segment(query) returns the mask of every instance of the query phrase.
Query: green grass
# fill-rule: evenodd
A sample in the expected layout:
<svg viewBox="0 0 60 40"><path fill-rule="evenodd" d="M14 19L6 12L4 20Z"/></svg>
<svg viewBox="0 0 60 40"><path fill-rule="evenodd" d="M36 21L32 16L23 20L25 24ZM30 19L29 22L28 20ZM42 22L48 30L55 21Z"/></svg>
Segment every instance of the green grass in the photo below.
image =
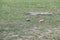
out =
<svg viewBox="0 0 60 40"><path fill-rule="evenodd" d="M0 0L0 40L60 40L60 15L57 15L60 14L60 0ZM28 11L29 13L31 11L48 11L56 13L57 14L52 15L39 15L33 16L31 15L27 15ZM44 19L45 21L41 23L39 23L39 21L40 19ZM32 21L28 22L26 21L26 19L30 19Z"/></svg>

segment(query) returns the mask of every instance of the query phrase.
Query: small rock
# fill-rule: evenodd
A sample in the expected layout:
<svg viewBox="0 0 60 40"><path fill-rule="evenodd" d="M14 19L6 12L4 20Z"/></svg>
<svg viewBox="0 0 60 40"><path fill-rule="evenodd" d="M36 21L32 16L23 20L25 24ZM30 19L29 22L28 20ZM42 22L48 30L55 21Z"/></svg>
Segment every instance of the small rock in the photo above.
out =
<svg viewBox="0 0 60 40"><path fill-rule="evenodd" d="M30 21L30 19L26 19L26 21Z"/></svg>
<svg viewBox="0 0 60 40"><path fill-rule="evenodd" d="M40 19L39 22L44 22L44 19Z"/></svg>

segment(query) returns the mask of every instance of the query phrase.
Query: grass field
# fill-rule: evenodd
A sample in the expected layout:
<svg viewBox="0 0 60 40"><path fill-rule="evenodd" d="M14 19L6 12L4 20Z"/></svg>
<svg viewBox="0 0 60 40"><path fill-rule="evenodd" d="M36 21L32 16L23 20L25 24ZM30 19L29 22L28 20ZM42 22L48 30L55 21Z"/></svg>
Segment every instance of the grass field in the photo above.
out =
<svg viewBox="0 0 60 40"><path fill-rule="evenodd" d="M60 40L60 0L0 0L0 40ZM30 13L32 11L46 11L49 12L47 11L52 12L56 13L53 15L34 15L36 16L31 15L27 15L29 11ZM45 21L41 23L39 23L40 18L41 19L44 19ZM26 21L26 19L30 19L32 21Z"/></svg>

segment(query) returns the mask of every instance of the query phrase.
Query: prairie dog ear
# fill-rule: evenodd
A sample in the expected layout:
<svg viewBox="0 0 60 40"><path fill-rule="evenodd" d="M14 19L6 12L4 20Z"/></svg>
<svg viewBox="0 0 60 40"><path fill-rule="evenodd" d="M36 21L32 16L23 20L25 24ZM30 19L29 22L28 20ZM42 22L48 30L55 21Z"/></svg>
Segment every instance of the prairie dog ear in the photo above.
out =
<svg viewBox="0 0 60 40"><path fill-rule="evenodd" d="M44 19L40 19L39 22L44 22Z"/></svg>

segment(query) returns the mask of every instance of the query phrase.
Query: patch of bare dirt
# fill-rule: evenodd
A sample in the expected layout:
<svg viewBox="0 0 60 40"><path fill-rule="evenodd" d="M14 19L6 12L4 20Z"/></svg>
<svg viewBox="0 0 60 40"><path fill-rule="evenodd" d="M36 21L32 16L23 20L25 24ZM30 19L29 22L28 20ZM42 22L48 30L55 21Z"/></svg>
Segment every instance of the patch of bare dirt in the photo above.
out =
<svg viewBox="0 0 60 40"><path fill-rule="evenodd" d="M32 15L44 15L42 14L46 15L48 14L49 15L54 14L51 12L38 12L34 11L36 12L29 12L31 16Z"/></svg>

